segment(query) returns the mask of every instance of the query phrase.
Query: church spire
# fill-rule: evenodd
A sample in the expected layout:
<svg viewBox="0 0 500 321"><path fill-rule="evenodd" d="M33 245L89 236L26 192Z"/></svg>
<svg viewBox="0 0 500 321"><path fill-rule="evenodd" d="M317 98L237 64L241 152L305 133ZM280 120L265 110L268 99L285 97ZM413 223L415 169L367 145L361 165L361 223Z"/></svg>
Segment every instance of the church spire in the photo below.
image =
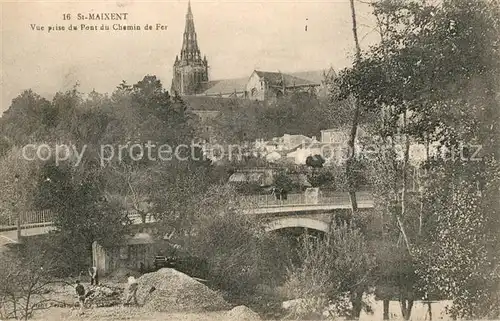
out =
<svg viewBox="0 0 500 321"><path fill-rule="evenodd" d="M203 90L203 84L208 82L208 64L206 57L202 58L197 41L197 35L195 29L193 16L190 2L189 0L186 16L185 27L180 57L176 57L174 64L174 73L172 83L171 91L179 94L180 95L189 95L201 93Z"/></svg>
<svg viewBox="0 0 500 321"><path fill-rule="evenodd" d="M192 14L190 0L188 0L188 10L187 15L190 15L192 18Z"/></svg>
<svg viewBox="0 0 500 321"><path fill-rule="evenodd" d="M194 22L190 1L188 3L188 11L187 9L185 28L183 39L183 43L181 53L181 60L190 62L200 60L200 51L198 47L197 41L197 37L195 29Z"/></svg>

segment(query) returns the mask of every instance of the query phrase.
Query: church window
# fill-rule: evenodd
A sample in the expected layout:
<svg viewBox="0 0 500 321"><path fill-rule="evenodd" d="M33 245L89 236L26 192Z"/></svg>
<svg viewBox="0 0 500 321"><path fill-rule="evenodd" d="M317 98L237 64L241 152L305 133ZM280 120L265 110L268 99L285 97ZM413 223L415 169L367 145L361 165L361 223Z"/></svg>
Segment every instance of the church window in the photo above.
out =
<svg viewBox="0 0 500 321"><path fill-rule="evenodd" d="M257 89L256 88L252 88L251 93L252 96L255 96L257 93Z"/></svg>

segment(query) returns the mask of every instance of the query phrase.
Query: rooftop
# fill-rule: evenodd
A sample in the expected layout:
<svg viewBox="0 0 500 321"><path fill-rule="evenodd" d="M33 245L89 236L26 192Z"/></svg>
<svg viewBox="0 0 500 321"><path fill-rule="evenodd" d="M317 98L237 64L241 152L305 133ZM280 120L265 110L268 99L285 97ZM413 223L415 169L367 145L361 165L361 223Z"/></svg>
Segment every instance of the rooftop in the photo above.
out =
<svg viewBox="0 0 500 321"><path fill-rule="evenodd" d="M278 82L281 82L282 75L287 86L316 85L320 85L324 79L326 72L330 73L334 71L330 70L316 70L314 71L306 71L286 73L263 71L256 71L260 77L264 77L274 85ZM222 79L210 81L204 84L203 83L204 92L200 95L209 95L228 94L236 92L239 93L246 91L246 85L250 77L241 77L243 78Z"/></svg>

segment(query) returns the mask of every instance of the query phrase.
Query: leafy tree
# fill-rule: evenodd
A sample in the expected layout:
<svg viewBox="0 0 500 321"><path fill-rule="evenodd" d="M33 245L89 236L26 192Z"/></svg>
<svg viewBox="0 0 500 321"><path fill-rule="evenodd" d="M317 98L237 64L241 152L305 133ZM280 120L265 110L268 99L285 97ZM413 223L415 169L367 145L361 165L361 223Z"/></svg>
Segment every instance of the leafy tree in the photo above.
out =
<svg viewBox="0 0 500 321"><path fill-rule="evenodd" d="M207 260L211 273L211 283L218 288L225 291L234 298L241 297L246 297L255 292L260 284L277 285L286 268L287 254L280 240L263 230L261 222L243 213L244 206L240 203L235 190L229 185L217 186L197 197L196 207L191 218L192 229L190 233L191 237L188 246L192 253Z"/></svg>
<svg viewBox="0 0 500 321"><path fill-rule="evenodd" d="M363 304L363 293L368 292L371 281L371 273L375 266L374 258L360 230L343 225L335 228L324 238L315 240L305 239L299 251L303 263L290 270L285 288L293 298L306 298L306 306L299 307L309 312L314 312L322 314L330 305L334 305L334 311L330 311L335 317L342 316L347 316L353 319L358 319L363 306L369 311L371 310Z"/></svg>
<svg viewBox="0 0 500 321"><path fill-rule="evenodd" d="M51 162L45 164L37 175L38 183L38 189L36 205L40 207L50 207L54 214L54 224L57 232L54 236L54 242L59 245L60 250L57 259L59 263L60 272L64 273L80 271L90 265L92 243L96 241L105 247L114 246L121 243L128 231L127 225L128 220L124 213L121 204L106 201L105 186L102 173L99 167L98 161L89 161L80 166L74 166L74 163L65 163L58 166Z"/></svg>
<svg viewBox="0 0 500 321"><path fill-rule="evenodd" d="M1 261L1 265L0 273L1 277L0 286L0 317L7 319L16 318L14 319L26 320L30 319L37 310L45 309L51 301L45 294L50 291L50 286L54 281L52 273L56 265L54 259L46 255L45 251L31 250L25 245L4 250L0 253Z"/></svg>
<svg viewBox="0 0 500 321"><path fill-rule="evenodd" d="M349 69L344 71L339 78L339 91L344 95L353 95L363 108L362 112L375 112L381 116L380 137L395 136L398 127L404 139L404 157L400 171L402 193L401 206L396 219L402 236L404 223L411 207L405 190L408 172L408 147L410 138L427 143L437 142L458 154L462 143L483 145L483 162L468 161L464 166L449 161L445 167L459 167L464 186L475 186L483 196L479 199L483 213L480 223L490 227L496 226L497 213L491 198L498 190L496 165L498 161L499 112L497 95L498 89L498 42L500 16L497 2L479 1L474 2L455 0L433 5L418 1L399 2L379 1L374 5L383 41L368 52ZM457 217L437 203L427 202L424 194L421 200L424 216L420 215L422 223L440 217L449 217L444 222L450 222L451 232L440 241L449 243L449 253L445 258L449 263L477 245L455 244L454 236L473 237L479 230L472 228L464 232L455 223L472 214L475 210L465 208L465 194L445 188L442 197L454 199L455 204L460 204L460 210L455 207L455 214L463 213ZM455 299L454 314L458 316L478 317L485 316L487 309L482 305L493 301L494 292L487 289L479 295L477 284L461 282L445 269L438 274L443 283L455 282L460 289L440 288L451 299ZM418 246L405 242L415 262L417 252L427 253L429 257L425 262L443 254L429 250L434 248L431 243L424 242L425 228L417 239ZM488 266L495 266L498 245L498 235L486 234L488 246ZM429 176L427 184L446 187L449 173L438 166L436 176ZM491 270L474 268L467 276L476 275L479 280L491 275ZM465 175L468 171L477 173L479 168L486 171L486 178L481 175ZM479 260L483 254L478 250L473 260ZM458 293L476 293L465 298ZM429 170L436 165L431 162ZM441 234L435 231L434 238Z"/></svg>
<svg viewBox="0 0 500 321"><path fill-rule="evenodd" d="M322 168L325 162L324 158L320 155L315 155L313 156L308 156L306 159L306 165L311 167L314 168Z"/></svg>
<svg viewBox="0 0 500 321"><path fill-rule="evenodd" d="M43 141L49 129L53 127L56 123L56 114L52 109L49 101L30 90L24 90L18 97L14 98L10 107L4 114L0 122L3 135L7 137L15 145L21 145L26 143L29 139L37 141Z"/></svg>
<svg viewBox="0 0 500 321"><path fill-rule="evenodd" d="M22 214L33 209L33 205L34 201L33 196L36 189L36 183L32 177L37 174L42 162L36 160L28 160L24 158L21 148L13 147L0 160L0 186L2 190L0 202L0 207L5 215L12 215L13 220L20 219L22 224ZM9 221L7 217L4 217L5 221Z"/></svg>

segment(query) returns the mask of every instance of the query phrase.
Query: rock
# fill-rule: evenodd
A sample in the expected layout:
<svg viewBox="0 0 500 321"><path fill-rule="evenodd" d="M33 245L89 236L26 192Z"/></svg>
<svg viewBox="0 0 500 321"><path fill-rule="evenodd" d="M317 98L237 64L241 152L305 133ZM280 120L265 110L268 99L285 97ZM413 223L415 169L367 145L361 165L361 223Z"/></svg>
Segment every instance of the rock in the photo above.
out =
<svg viewBox="0 0 500 321"><path fill-rule="evenodd" d="M228 320L249 321L251 321L262 320L258 314L247 307L242 305L243 306L238 306L227 312L226 316Z"/></svg>

